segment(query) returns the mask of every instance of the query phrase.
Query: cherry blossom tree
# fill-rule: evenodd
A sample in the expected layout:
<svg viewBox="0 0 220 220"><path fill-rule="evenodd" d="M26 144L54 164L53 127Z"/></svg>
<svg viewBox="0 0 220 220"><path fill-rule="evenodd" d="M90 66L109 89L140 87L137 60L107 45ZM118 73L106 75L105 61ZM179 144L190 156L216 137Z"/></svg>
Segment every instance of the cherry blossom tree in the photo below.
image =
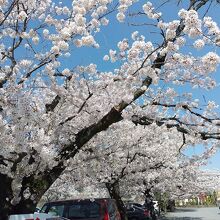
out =
<svg viewBox="0 0 220 220"><path fill-rule="evenodd" d="M149 196L152 200L159 192L161 195L166 194L168 198L172 199L187 198L198 195L202 192L211 191L216 190L219 183L219 172L201 171L201 167L208 159L207 155L212 156L214 152L213 146L200 155L188 157L180 153L181 143L181 135L174 129L167 130L166 127L159 127L155 124L147 127L147 129L140 126L136 126L132 123L123 121L100 133L85 146L74 158L72 162L58 181L57 180L44 196L44 199L79 198L83 198L106 197L108 191L110 196L116 200L121 212L122 219L126 219L126 215L122 198L132 198L143 201ZM192 140L187 140L190 144Z"/></svg>
<svg viewBox="0 0 220 220"><path fill-rule="evenodd" d="M153 198L155 192L165 193L172 197L180 195L188 195L191 193L197 193L198 189L203 190L207 190L206 185L200 186L200 171L201 167L215 152L213 145L200 155L189 158L180 153L183 147L181 142L182 136L177 132L175 128L167 129L165 125L159 127L155 124L150 125L146 128L140 125L136 125L130 121L124 120L114 125L113 125L106 131L101 132L95 137L87 143L85 147L77 154L69 165L68 172L58 183L58 185L54 185L54 190L59 188L58 192L69 185L73 187L79 184L79 188L95 187L101 193L105 192L104 187L108 190L110 196L115 199L120 210L122 219L126 219L126 212L124 208L124 204L123 199L128 198L144 199L148 197ZM83 192L83 197L86 195L91 198L98 193L93 189L88 196L87 191ZM186 140L185 149L192 141L196 142L195 138L193 139L189 136ZM47 194L52 194L50 189ZM204 179L207 185L209 181Z"/></svg>
<svg viewBox="0 0 220 220"><path fill-rule="evenodd" d="M138 125L147 126L154 124L168 128L175 128L182 136L181 143L184 147L186 140L186 135L190 135L198 142L211 140L213 145L218 145L219 133L219 116L216 110L217 106L213 101L208 101L205 106L190 93L183 92L185 86L197 87L210 90L217 85L212 75L217 69L220 59L216 51L219 44L219 25L209 16L202 17L198 12L203 7L208 7L208 0L189 1L185 9L181 9L178 14L178 20L165 21L162 14L150 2L144 3L139 3L135 0L122 0L118 1L108 0L75 0L65 3L48 0L0 0L0 17L1 31L0 58L1 62L0 75L0 127L1 131L0 172L1 187L0 192L0 214L2 219L6 219L11 214L32 212L38 201L45 192L70 164L72 159L83 149L84 145L102 131L106 130L112 125L123 120L129 120ZM141 16L143 21L152 21L157 32L161 34L160 38L150 41L149 37L146 32L142 34L136 29L129 38L122 38L118 43L116 50L110 49L108 54L103 54L102 58L107 62L111 62L112 67L111 71L105 70L98 71L97 63L89 63L85 65L78 64L74 66L65 65L65 59L77 57L79 51L86 47L100 48L104 46L97 39L98 33L109 23L114 22L113 14L123 27L127 18ZM201 56L186 49L186 41L197 49L205 48Z"/></svg>

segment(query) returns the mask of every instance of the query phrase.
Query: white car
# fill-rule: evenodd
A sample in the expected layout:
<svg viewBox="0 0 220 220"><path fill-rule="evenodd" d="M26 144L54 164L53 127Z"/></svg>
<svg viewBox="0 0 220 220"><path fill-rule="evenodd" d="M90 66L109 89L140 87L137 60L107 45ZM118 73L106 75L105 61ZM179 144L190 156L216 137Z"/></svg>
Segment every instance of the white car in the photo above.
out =
<svg viewBox="0 0 220 220"><path fill-rule="evenodd" d="M25 214L13 215L9 216L9 220L56 220L63 219L61 216L61 218L57 216L56 218L55 216L53 217L52 215L43 213L35 213L33 214Z"/></svg>

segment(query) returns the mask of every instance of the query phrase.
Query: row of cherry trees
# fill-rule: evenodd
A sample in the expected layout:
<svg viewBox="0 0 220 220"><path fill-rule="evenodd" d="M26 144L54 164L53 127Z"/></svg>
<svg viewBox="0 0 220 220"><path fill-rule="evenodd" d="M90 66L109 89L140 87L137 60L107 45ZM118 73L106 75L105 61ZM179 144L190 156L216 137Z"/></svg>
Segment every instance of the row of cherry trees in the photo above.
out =
<svg viewBox="0 0 220 220"><path fill-rule="evenodd" d="M72 169L75 163L80 164L83 169L90 170L87 164L91 161L93 170L99 170L94 179L105 184L110 191L120 178L122 191L130 172L129 178L148 184L152 181L157 185L162 184L164 176L171 180L174 174L185 173L190 162L179 160L177 153L186 145L205 144L214 149L219 143L219 116L216 102L207 100L204 104L184 89L189 87L210 90L217 86L213 73L217 71L220 60L217 52L220 31L217 23L207 15L210 5L208 0L189 0L177 14L177 20L166 21L166 12L162 13L149 2L145 3L134 0L74 0L67 2L60 2L49 0L0 0L0 60L1 64L0 73L0 184L0 217L5 220L11 214L33 212L34 208L42 196L66 169ZM71 60L77 60L78 55L87 47L99 50L106 46L103 41L99 39L100 33L112 33L111 24L116 22L115 17L121 28L125 27L128 17L137 18L136 29L120 39L116 49L111 49L100 57L95 57L94 62L83 65L79 62L73 66ZM151 38L147 29L137 29L143 23L150 22L160 37ZM111 70L99 70L97 59L110 63ZM201 56L188 49L188 44L202 51ZM121 157L121 162L114 167L114 159ZM203 8L207 11L205 16L199 12ZM101 153L109 160L104 163ZM207 150L204 159L212 153ZM133 186L142 189L142 184ZM103 175L109 171L111 177ZM87 50L82 56L88 56ZM146 171L152 174L146 176ZM180 190L185 186L179 186ZM118 139L113 137L119 135Z"/></svg>
<svg viewBox="0 0 220 220"><path fill-rule="evenodd" d="M90 198L110 196L116 200L120 209L122 218L126 219L123 200L130 200L143 201L147 198L154 199L158 197L158 194L162 195L166 194L167 199L186 198L197 195L204 191L213 191L220 185L219 172L213 173L209 171L202 171L201 168L214 153L213 147L211 147L201 154L190 158L182 153L182 137L174 128L167 130L166 126L158 127L155 123L145 128L140 125L135 125L129 121L123 121L112 126L106 131L100 133L85 146L72 160L65 172L58 181L56 181L43 197L44 201L48 200L72 198ZM189 136L188 143L192 141Z"/></svg>

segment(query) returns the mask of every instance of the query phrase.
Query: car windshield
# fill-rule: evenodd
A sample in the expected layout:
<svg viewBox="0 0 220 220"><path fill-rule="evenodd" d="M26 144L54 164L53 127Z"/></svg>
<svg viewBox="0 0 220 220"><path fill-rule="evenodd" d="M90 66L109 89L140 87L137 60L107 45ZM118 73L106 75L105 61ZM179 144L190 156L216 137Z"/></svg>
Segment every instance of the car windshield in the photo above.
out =
<svg viewBox="0 0 220 220"><path fill-rule="evenodd" d="M99 218L100 214L100 204L96 202L88 201L78 201L80 202L75 202L69 205L68 210L68 218L84 219L85 218Z"/></svg>
<svg viewBox="0 0 220 220"><path fill-rule="evenodd" d="M48 206L49 205L44 205L40 212L46 213L44 212L46 212L51 215L54 216L63 216L64 212L64 204L55 204Z"/></svg>

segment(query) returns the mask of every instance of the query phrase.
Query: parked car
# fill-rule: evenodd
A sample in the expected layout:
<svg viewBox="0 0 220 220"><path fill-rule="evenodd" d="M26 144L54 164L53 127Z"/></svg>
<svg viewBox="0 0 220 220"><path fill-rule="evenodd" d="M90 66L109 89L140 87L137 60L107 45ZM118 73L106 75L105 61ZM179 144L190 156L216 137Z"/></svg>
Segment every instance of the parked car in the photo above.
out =
<svg viewBox="0 0 220 220"><path fill-rule="evenodd" d="M150 211L145 208L140 204L136 203L128 203L124 205L126 206L126 212L128 219L129 220L149 220L151 219L150 215Z"/></svg>
<svg viewBox="0 0 220 220"><path fill-rule="evenodd" d="M45 213L52 214L52 216L58 216L66 218L72 220L88 220L86 219L93 220L121 220L119 212L117 208L115 200L107 198L104 198L100 199L85 199L73 200L57 201L45 203L40 212Z"/></svg>

